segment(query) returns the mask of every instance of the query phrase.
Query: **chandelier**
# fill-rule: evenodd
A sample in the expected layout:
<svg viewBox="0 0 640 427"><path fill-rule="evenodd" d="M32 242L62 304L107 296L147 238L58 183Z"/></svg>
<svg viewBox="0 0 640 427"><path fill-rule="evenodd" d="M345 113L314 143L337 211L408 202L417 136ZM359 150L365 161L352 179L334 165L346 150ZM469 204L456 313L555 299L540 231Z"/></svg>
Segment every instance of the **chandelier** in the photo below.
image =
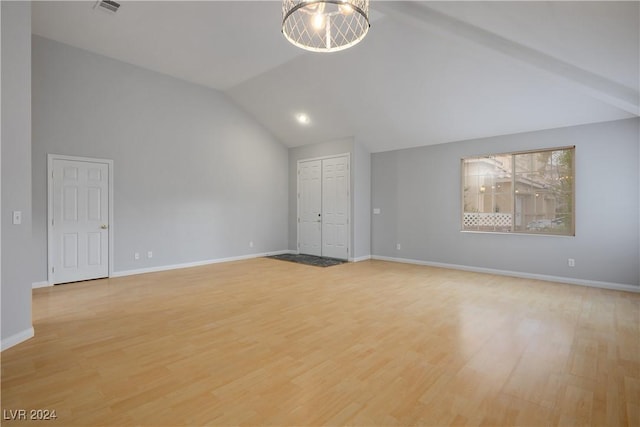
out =
<svg viewBox="0 0 640 427"><path fill-rule="evenodd" d="M369 0L283 0L283 14L282 31L285 37L293 44L303 49L316 52L332 52L342 50L355 45L364 38L368 31L370 26L368 18Z"/></svg>

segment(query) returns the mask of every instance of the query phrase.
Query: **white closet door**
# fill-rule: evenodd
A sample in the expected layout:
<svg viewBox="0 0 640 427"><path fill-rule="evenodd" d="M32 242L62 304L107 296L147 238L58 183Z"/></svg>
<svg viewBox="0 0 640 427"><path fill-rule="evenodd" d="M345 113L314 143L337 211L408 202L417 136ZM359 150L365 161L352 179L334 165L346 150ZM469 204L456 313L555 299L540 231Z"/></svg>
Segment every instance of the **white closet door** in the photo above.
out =
<svg viewBox="0 0 640 427"><path fill-rule="evenodd" d="M108 237L109 215L108 197L109 169L107 164L79 161L53 160L53 203L52 210L53 216L51 226L53 242L51 247L53 251L52 262L54 283L64 283L104 277L108 276L109 241Z"/></svg>

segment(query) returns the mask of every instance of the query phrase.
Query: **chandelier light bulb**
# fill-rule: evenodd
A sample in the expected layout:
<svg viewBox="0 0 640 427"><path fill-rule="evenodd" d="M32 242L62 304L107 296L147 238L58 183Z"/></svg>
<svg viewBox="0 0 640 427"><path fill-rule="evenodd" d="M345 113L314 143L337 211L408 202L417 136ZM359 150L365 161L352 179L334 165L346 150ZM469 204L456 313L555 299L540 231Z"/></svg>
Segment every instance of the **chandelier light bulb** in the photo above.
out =
<svg viewBox="0 0 640 427"><path fill-rule="evenodd" d="M310 13L315 12L319 7L319 3L315 2L308 2L308 4L304 5L304 8Z"/></svg>
<svg viewBox="0 0 640 427"><path fill-rule="evenodd" d="M319 30L323 28L325 24L325 18L323 14L319 13L318 13L314 15L313 14L312 22L312 26L317 30Z"/></svg>
<svg viewBox="0 0 640 427"><path fill-rule="evenodd" d="M349 4L345 2L344 4L340 4L339 6L339 10L341 14L345 15L349 15L353 13L353 7Z"/></svg>

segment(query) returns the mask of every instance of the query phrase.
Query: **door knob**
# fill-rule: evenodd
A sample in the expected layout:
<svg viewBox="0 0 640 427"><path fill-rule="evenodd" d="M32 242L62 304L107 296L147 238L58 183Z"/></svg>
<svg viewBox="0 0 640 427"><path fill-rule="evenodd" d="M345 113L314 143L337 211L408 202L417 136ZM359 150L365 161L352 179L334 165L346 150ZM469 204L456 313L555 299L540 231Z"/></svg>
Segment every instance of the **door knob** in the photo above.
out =
<svg viewBox="0 0 640 427"><path fill-rule="evenodd" d="M99 228L103 229L107 229L108 227L108 225L104 224Z"/></svg>

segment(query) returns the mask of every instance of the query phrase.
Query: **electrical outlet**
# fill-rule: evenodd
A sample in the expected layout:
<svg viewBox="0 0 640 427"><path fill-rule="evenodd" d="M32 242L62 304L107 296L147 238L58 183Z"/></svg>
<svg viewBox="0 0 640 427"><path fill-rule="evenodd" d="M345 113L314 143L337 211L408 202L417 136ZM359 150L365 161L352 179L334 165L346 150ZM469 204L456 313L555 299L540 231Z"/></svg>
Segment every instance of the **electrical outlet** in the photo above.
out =
<svg viewBox="0 0 640 427"><path fill-rule="evenodd" d="M138 260L140 259L140 255L139 252L135 252L134 255L134 260Z"/></svg>
<svg viewBox="0 0 640 427"><path fill-rule="evenodd" d="M153 253L152 251L148 251L147 254L147 258L149 258L149 259L153 257Z"/></svg>
<svg viewBox="0 0 640 427"><path fill-rule="evenodd" d="M252 248L254 247L254 242L252 241L249 242L249 247Z"/></svg>
<svg viewBox="0 0 640 427"><path fill-rule="evenodd" d="M571 258L569 258L567 262L568 266L571 267L575 267L575 259Z"/></svg>
<svg viewBox="0 0 640 427"><path fill-rule="evenodd" d="M401 244L398 243L396 246L396 248L397 250L401 250Z"/></svg>
<svg viewBox="0 0 640 427"><path fill-rule="evenodd" d="M21 217L22 219L21 211L13 211L13 225L20 225L21 223Z"/></svg>

